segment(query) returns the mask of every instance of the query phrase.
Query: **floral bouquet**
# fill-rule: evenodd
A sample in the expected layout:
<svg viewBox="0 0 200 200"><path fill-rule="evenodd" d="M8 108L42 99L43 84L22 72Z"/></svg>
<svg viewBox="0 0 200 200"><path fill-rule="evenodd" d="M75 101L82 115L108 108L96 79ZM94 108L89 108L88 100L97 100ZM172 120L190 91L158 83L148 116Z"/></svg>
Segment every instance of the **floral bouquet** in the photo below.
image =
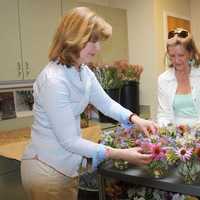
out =
<svg viewBox="0 0 200 200"><path fill-rule="evenodd" d="M191 184L198 181L200 177L200 139L199 134L197 129L193 127L192 128L188 127L187 128L183 128L183 126L179 126L178 128L177 126L177 133L178 133L174 144L172 152L172 156L176 157L176 159L178 163L178 173L185 183L190 184Z"/></svg>
<svg viewBox="0 0 200 200"><path fill-rule="evenodd" d="M163 136L157 135L151 135L147 138L142 138L138 139L136 143L142 148L144 153L147 153L152 154L152 161L147 166L147 170L149 173L151 175L156 178L160 178L165 176L167 175L170 163L170 160L168 160L168 156L169 148L168 149L169 142L168 138Z"/></svg>
<svg viewBox="0 0 200 200"><path fill-rule="evenodd" d="M172 125L168 125L170 126L160 128L160 135L164 136L168 138L168 144L166 156L166 161L167 159L168 164L175 165L177 166L179 176L182 178L185 183L190 184L191 184L198 181L200 177L200 142L199 125L194 126L190 127L186 125L182 125L175 127L172 126Z"/></svg>
<svg viewBox="0 0 200 200"><path fill-rule="evenodd" d="M115 130L103 134L102 140L101 142L106 145L110 146L114 148L129 148L139 146L142 148L144 153L152 154L152 161L145 167L148 171L150 175L154 177L159 178L166 176L171 168L175 166L179 175L183 180L184 182L189 184L200 181L200 126L198 125L191 127L183 125L176 127L171 124L167 126L159 128L157 134L150 134L147 138L143 133L139 132L136 128L126 129L119 127ZM128 162L120 160L114 160L113 163L116 168L123 170L128 167Z"/></svg>
<svg viewBox="0 0 200 200"><path fill-rule="evenodd" d="M120 127L117 127L115 130L104 132L101 139L101 143L108 146L115 148L131 148L136 146L136 142L135 144L136 138L136 134L137 130L133 128L128 128L128 129ZM113 165L118 169L123 170L128 168L128 163L127 161L119 160L113 160Z"/></svg>

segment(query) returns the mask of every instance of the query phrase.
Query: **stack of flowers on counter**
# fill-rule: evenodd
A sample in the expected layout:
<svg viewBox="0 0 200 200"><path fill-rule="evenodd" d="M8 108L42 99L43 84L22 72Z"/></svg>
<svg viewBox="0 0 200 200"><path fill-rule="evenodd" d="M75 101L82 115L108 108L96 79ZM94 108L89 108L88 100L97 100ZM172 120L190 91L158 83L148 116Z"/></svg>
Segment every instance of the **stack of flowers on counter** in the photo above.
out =
<svg viewBox="0 0 200 200"><path fill-rule="evenodd" d="M106 183L105 193L106 191L106 199L113 200L199 200L199 198L194 196L188 195L172 192L156 189L149 187L144 187L140 185L127 183L121 181L117 181L113 179Z"/></svg>
<svg viewBox="0 0 200 200"><path fill-rule="evenodd" d="M185 183L190 184L200 181L200 145L199 128L197 127L181 126L177 127L177 136L173 145L171 152L171 157L173 157L176 162L179 176L182 178Z"/></svg>
<svg viewBox="0 0 200 200"><path fill-rule="evenodd" d="M165 127L160 127L157 134L146 136L135 127L128 129L124 129L120 127L112 131L104 132L102 138L101 142L114 148L128 148L136 146L141 146L144 152L152 154L152 162L144 167L150 176L157 178L165 177L169 174L173 173L167 173L172 169L175 176L179 176L186 184L200 183L200 125L198 124L192 127L182 125L177 127L171 124ZM111 180L106 187L106 192L108 199L115 200L117 199L132 200L198 200L198 197L160 190L149 187L144 187L114 180ZM127 162L121 161L113 161L113 166L121 170L126 170L130 166Z"/></svg>
<svg viewBox="0 0 200 200"><path fill-rule="evenodd" d="M196 182L200 182L200 126L198 125L191 127L185 125L177 126L170 125L165 127L160 127L157 134L149 134L149 136L144 135L143 133L139 132L137 128L126 129L119 127L112 131L104 133L101 142L106 145L110 146L114 148L129 148L139 146L142 148L144 153L148 153L152 155L152 162L145 166L145 170L152 176L156 178L161 178L167 176L170 169L177 169L176 175L178 175L185 183L190 184ZM121 161L113 161L114 166L119 169L122 170L126 169L129 166L127 162L119 160Z"/></svg>
<svg viewBox="0 0 200 200"><path fill-rule="evenodd" d="M147 138L143 138L143 137L137 140L136 143L141 147L142 147L144 153L148 153L152 155L152 161L146 167L148 173L152 176L158 178L166 176L168 174L169 164L167 157L168 149L167 145L169 144L168 138L161 137L158 135L151 135Z"/></svg>
<svg viewBox="0 0 200 200"><path fill-rule="evenodd" d="M114 130L104 132L101 139L101 143L108 146L115 148L128 148L135 147L136 145L135 140L136 142L136 131L134 128L128 129L120 127L118 127ZM127 161L119 160L113 160L113 165L118 169L123 170L128 168L128 163Z"/></svg>

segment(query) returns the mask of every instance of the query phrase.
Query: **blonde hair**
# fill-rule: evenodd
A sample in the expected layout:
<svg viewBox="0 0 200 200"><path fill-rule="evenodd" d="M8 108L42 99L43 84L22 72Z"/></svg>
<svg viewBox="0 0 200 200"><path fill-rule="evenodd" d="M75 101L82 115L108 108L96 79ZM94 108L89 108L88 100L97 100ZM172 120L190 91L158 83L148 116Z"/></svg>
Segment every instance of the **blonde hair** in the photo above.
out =
<svg viewBox="0 0 200 200"><path fill-rule="evenodd" d="M196 46L196 45L191 34L189 33L188 32L188 36L184 38L182 37L178 37L178 35L173 35L175 36L169 39L168 38L167 44L166 46L167 50L165 58L168 64L168 67L173 67L169 60L169 56L168 53L169 47L174 46L180 45L191 55L190 59L195 67L199 67L200 63L200 53Z"/></svg>
<svg viewBox="0 0 200 200"><path fill-rule="evenodd" d="M80 57L80 52L85 46L88 41L95 42L105 40L112 35L112 29L111 25L107 23L104 19L99 16L93 11L86 7L78 7L69 11L62 19L58 27L54 37L52 43L49 54L49 61L57 61L62 64L65 64L68 68L71 65L76 64L76 59Z"/></svg>

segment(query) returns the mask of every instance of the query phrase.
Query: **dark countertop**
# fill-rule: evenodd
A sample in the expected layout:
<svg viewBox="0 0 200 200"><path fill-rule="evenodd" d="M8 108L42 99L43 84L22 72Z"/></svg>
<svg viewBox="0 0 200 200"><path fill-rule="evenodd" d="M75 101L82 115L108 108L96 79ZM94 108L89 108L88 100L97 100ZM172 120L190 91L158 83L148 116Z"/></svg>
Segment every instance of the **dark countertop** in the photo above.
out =
<svg viewBox="0 0 200 200"><path fill-rule="evenodd" d="M175 168L172 170L168 177L159 179L157 178L153 178L148 175L140 168L135 166L126 170L122 171L119 170L113 167L111 162L108 162L104 163L99 167L98 172L103 178L107 178L109 177L127 182L144 186L151 187L167 191L175 192L192 195L196 196L200 196L200 183L196 184L190 184L192 185L185 184L181 181L177 175Z"/></svg>

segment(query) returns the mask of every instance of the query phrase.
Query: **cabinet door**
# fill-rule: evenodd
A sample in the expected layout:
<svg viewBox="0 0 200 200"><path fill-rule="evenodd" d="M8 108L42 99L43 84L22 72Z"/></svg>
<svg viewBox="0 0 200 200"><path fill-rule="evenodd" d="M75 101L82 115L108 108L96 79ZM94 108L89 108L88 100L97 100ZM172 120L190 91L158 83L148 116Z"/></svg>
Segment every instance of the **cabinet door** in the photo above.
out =
<svg viewBox="0 0 200 200"><path fill-rule="evenodd" d="M0 23L1 27L0 38L0 70L0 81L11 80L18 80L23 78L22 68L20 45L19 25L18 8L18 0L1 0L0 3Z"/></svg>
<svg viewBox="0 0 200 200"><path fill-rule="evenodd" d="M41 70L47 64L48 60L48 53L50 45L61 15L61 5L60 0L20 0L20 12L21 29L22 45L23 63L24 75L24 79L35 79L38 74Z"/></svg>

